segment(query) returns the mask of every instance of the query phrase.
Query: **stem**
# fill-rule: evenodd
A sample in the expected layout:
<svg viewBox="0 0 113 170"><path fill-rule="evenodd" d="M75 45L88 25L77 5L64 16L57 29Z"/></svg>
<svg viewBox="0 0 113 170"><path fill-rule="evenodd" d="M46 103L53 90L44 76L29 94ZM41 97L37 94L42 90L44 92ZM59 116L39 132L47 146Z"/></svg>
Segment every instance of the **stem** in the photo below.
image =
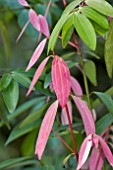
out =
<svg viewBox="0 0 113 170"><path fill-rule="evenodd" d="M68 119L70 128L71 136L72 136L72 140L74 148L74 153L76 157L76 158L78 162L78 155L77 150L76 143L73 130L71 121L69 112L67 104L65 105L67 106L65 106Z"/></svg>
<svg viewBox="0 0 113 170"><path fill-rule="evenodd" d="M68 149L74 153L74 151L63 139L52 127L52 130L54 133L61 141Z"/></svg>
<svg viewBox="0 0 113 170"><path fill-rule="evenodd" d="M67 4L66 0L62 0L63 2L64 7L66 8Z"/></svg>

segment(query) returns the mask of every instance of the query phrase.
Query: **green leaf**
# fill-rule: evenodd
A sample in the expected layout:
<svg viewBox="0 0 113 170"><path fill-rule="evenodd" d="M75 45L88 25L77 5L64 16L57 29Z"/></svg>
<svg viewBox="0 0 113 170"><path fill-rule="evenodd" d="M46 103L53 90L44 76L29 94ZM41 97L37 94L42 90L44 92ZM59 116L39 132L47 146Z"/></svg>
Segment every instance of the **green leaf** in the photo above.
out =
<svg viewBox="0 0 113 170"><path fill-rule="evenodd" d="M22 157L20 158L16 158L7 160L0 163L0 169L3 169L1 170L6 169L7 169L15 167L23 166L26 165L35 164L37 160L30 160L29 161L30 157Z"/></svg>
<svg viewBox="0 0 113 170"><path fill-rule="evenodd" d="M113 122L113 118L110 113L106 115L99 119L96 124L96 133L99 134L100 134L106 130Z"/></svg>
<svg viewBox="0 0 113 170"><path fill-rule="evenodd" d="M77 54L75 53L77 52L70 52L63 54L61 57L65 60L69 59Z"/></svg>
<svg viewBox="0 0 113 170"><path fill-rule="evenodd" d="M20 123L12 130L6 142L6 145L18 138L36 129L40 127L41 122L42 121L38 120L41 116L43 116L47 109L49 105L50 104L47 104L43 106L39 109L30 113L29 116L28 116ZM30 120L31 118L31 122Z"/></svg>
<svg viewBox="0 0 113 170"><path fill-rule="evenodd" d="M113 119L113 101L110 95L104 93L98 92L94 92L94 95L95 93L104 104L107 108Z"/></svg>
<svg viewBox="0 0 113 170"><path fill-rule="evenodd" d="M106 29L110 28L109 27L108 18L94 10L88 6L83 6L85 7L80 7L80 11L84 14L87 16L85 17L87 17L99 24L100 26Z"/></svg>
<svg viewBox="0 0 113 170"><path fill-rule="evenodd" d="M91 51L85 51L83 52L91 56L97 58L95 59L100 59L100 56L99 56L93 52Z"/></svg>
<svg viewBox="0 0 113 170"><path fill-rule="evenodd" d="M105 62L108 74L110 78L112 78L113 64L113 18L110 23L110 27L107 37L105 44Z"/></svg>
<svg viewBox="0 0 113 170"><path fill-rule="evenodd" d="M66 15L68 14L64 15L63 15L59 20L53 30L50 37L48 47L48 54L49 52L49 51L54 49L56 42L58 38L60 32L62 28L62 27L67 20L68 20L71 15Z"/></svg>
<svg viewBox="0 0 113 170"><path fill-rule="evenodd" d="M113 8L107 1L103 0L86 0L85 2L86 4L94 9L99 12L105 15L113 17Z"/></svg>
<svg viewBox="0 0 113 170"><path fill-rule="evenodd" d="M15 80L23 86L29 88L29 87L31 83L31 82L30 78L26 75L21 73L13 72L12 71L12 76L14 80Z"/></svg>
<svg viewBox="0 0 113 170"><path fill-rule="evenodd" d="M78 62L74 62L68 61L66 62L69 69L70 69L78 64Z"/></svg>
<svg viewBox="0 0 113 170"><path fill-rule="evenodd" d="M19 88L18 83L14 80L12 80L9 86L2 91L2 94L8 110L10 113L13 113L17 105L19 97Z"/></svg>
<svg viewBox="0 0 113 170"><path fill-rule="evenodd" d="M3 90L8 87L8 86L11 82L12 78L11 74L7 73L3 75L0 81L0 90Z"/></svg>
<svg viewBox="0 0 113 170"><path fill-rule="evenodd" d="M75 13L74 16L74 25L76 30L83 41L93 50L95 50L96 46L96 35L93 27L91 23L84 15L79 13Z"/></svg>
<svg viewBox="0 0 113 170"><path fill-rule="evenodd" d="M97 82L96 73L96 67L94 62L90 60L86 60L85 65L84 63L84 67L85 73L88 78L93 85L97 86Z"/></svg>
<svg viewBox="0 0 113 170"><path fill-rule="evenodd" d="M70 39L74 30L73 23L73 16L69 18L64 25L62 31L62 45L64 49L67 45L68 43L68 42Z"/></svg>
<svg viewBox="0 0 113 170"><path fill-rule="evenodd" d="M105 37L106 32L107 34L108 29L105 29L95 22L93 21L91 21L92 24L95 30L99 35L103 37L104 35Z"/></svg>
<svg viewBox="0 0 113 170"><path fill-rule="evenodd" d="M65 159L64 158L62 165L64 169L67 162L70 158L70 157L74 155L74 153L69 154Z"/></svg>
<svg viewBox="0 0 113 170"><path fill-rule="evenodd" d="M75 0L69 4L65 9L62 15L68 14L76 7L84 0Z"/></svg>
<svg viewBox="0 0 113 170"><path fill-rule="evenodd" d="M44 84L44 88L46 89L52 81L51 73L52 72L48 73L45 79Z"/></svg>

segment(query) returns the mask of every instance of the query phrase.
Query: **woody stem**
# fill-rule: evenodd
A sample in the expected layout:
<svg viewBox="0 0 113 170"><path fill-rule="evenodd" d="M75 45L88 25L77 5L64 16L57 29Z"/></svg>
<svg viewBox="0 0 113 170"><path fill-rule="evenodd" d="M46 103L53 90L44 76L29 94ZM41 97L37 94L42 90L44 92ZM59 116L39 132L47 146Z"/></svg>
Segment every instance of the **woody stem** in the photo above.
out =
<svg viewBox="0 0 113 170"><path fill-rule="evenodd" d="M65 105L67 106L65 106L68 119L70 130L73 144L74 148L74 153L76 157L77 161L78 159L78 155L77 150L76 143L75 139L72 125L70 116L67 104Z"/></svg>

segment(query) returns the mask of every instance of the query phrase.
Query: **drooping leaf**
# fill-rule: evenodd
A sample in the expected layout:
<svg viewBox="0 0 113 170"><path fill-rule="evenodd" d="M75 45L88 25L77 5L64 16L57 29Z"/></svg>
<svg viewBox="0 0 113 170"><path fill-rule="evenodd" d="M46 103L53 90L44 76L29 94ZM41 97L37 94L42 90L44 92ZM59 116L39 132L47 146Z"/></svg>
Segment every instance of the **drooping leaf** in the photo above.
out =
<svg viewBox="0 0 113 170"><path fill-rule="evenodd" d="M82 2L82 0L75 0L69 4L65 9L63 12L63 16L65 14L69 14L70 12Z"/></svg>
<svg viewBox="0 0 113 170"><path fill-rule="evenodd" d="M107 37L105 44L105 61L108 74L110 78L112 77L113 63L113 20L111 20L110 25L110 27Z"/></svg>
<svg viewBox="0 0 113 170"><path fill-rule="evenodd" d="M22 6L26 6L29 7L29 5L26 0L18 0L18 1Z"/></svg>
<svg viewBox="0 0 113 170"><path fill-rule="evenodd" d="M62 28L62 27L64 24L68 19L71 15L63 15L59 20L53 30L50 37L48 47L48 54L49 52L49 51L54 49L56 42L58 38L58 36Z"/></svg>
<svg viewBox="0 0 113 170"><path fill-rule="evenodd" d="M8 87L8 86L11 82L12 78L11 74L7 73L5 74L4 74L0 80L0 90L2 90Z"/></svg>
<svg viewBox="0 0 113 170"><path fill-rule="evenodd" d="M108 18L94 10L90 7L88 6L83 6L85 7L81 7L80 10L83 14L84 14L89 18L97 23L104 28L107 29L109 28Z"/></svg>
<svg viewBox="0 0 113 170"><path fill-rule="evenodd" d="M38 159L41 159L43 153L48 139L50 132L51 132L54 121L56 114L58 106L58 100L54 102L49 108L46 113L41 126L38 137L36 144L35 154L38 155Z"/></svg>
<svg viewBox="0 0 113 170"><path fill-rule="evenodd" d="M100 99L104 104L107 108L112 117L113 117L113 101L110 95L104 93L98 92L94 92Z"/></svg>
<svg viewBox="0 0 113 170"><path fill-rule="evenodd" d="M44 88L47 88L52 81L52 78L51 73L52 72L48 73L45 79L44 84Z"/></svg>
<svg viewBox="0 0 113 170"><path fill-rule="evenodd" d="M113 119L110 113L106 115L99 119L96 124L96 132L97 134L101 134L113 123Z"/></svg>
<svg viewBox="0 0 113 170"><path fill-rule="evenodd" d="M10 113L13 113L17 105L19 97L19 88L18 83L14 80L12 80L8 87L3 90L2 89L2 94L8 110Z"/></svg>
<svg viewBox="0 0 113 170"><path fill-rule="evenodd" d="M96 35L93 27L91 23L84 15L79 13L75 13L74 16L74 25L77 32L81 38L89 47L90 48L93 50L95 50L96 46ZM87 24L88 26L88 27L86 26Z"/></svg>
<svg viewBox="0 0 113 170"><path fill-rule="evenodd" d="M69 18L64 25L62 31L62 45L64 49L67 45L68 43L68 42L70 39L74 30L73 21L73 16Z"/></svg>
<svg viewBox="0 0 113 170"><path fill-rule="evenodd" d="M83 121L85 129L87 135L91 134L95 134L95 126L91 111L89 109L87 105L83 100L78 97L72 96L73 99L77 107L77 109L78 109Z"/></svg>
<svg viewBox="0 0 113 170"><path fill-rule="evenodd" d="M113 8L107 1L103 0L94 0L96 1L92 0L86 0L85 2L86 4L94 9L99 12L105 15L113 17Z"/></svg>
<svg viewBox="0 0 113 170"><path fill-rule="evenodd" d="M97 82L96 73L96 67L94 62L90 60L86 60L85 65L84 63L84 67L85 73L88 78L93 85L97 86Z"/></svg>
<svg viewBox="0 0 113 170"><path fill-rule="evenodd" d="M56 95L59 101L62 108L65 107L66 103L67 103L70 92L70 73L67 65L63 59L57 56L56 55L52 63L52 80L54 89L56 93Z"/></svg>
<svg viewBox="0 0 113 170"><path fill-rule="evenodd" d="M67 115L66 108L63 108L61 114L61 119L62 125L69 125L68 116ZM68 100L67 105L69 112L71 122L72 124L72 118L73 120L72 113L72 105L70 101L69 102Z"/></svg>

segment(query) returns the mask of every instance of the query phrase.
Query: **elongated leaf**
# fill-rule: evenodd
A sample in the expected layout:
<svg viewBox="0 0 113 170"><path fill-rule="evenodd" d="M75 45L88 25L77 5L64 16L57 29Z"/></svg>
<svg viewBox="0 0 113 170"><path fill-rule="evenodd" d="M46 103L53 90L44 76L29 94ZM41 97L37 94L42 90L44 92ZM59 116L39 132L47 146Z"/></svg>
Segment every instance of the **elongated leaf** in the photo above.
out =
<svg viewBox="0 0 113 170"><path fill-rule="evenodd" d="M110 113L106 115L99 119L96 124L96 133L100 135L101 133L102 135L102 131L103 132L113 123L113 119Z"/></svg>
<svg viewBox="0 0 113 170"><path fill-rule="evenodd" d="M26 75L21 73L18 73L14 71L13 73L12 71L12 76L14 80L15 80L23 86L28 88L30 86L31 82L30 78Z"/></svg>
<svg viewBox="0 0 113 170"><path fill-rule="evenodd" d="M48 139L50 132L51 132L54 121L56 114L58 106L58 100L56 101L51 105L47 111L42 123L39 133L38 138L36 144L35 154L39 155L38 156L38 159L41 159L43 153Z"/></svg>
<svg viewBox="0 0 113 170"><path fill-rule="evenodd" d="M69 125L68 116L67 115L66 108L63 108L61 114L61 119L62 125ZM72 105L70 101L69 102L68 100L67 105L69 112L71 122L72 124L72 118L73 120L72 115Z"/></svg>
<svg viewBox="0 0 113 170"><path fill-rule="evenodd" d="M18 0L18 1L22 6L26 6L29 7L29 5L26 0Z"/></svg>
<svg viewBox="0 0 113 170"><path fill-rule="evenodd" d="M8 110L10 113L13 113L17 105L19 97L19 88L18 83L14 80L12 80L12 81L8 87L2 91L2 94Z"/></svg>
<svg viewBox="0 0 113 170"><path fill-rule="evenodd" d="M58 38L58 36L62 28L62 27L64 24L68 19L71 15L63 15L57 23L52 32L49 40L48 49L48 54L49 52L49 51L54 49L56 42Z"/></svg>
<svg viewBox="0 0 113 170"><path fill-rule="evenodd" d="M0 82L0 90L2 90L8 87L8 86L11 82L12 78L11 74L7 73L8 74L4 74L1 79Z"/></svg>
<svg viewBox="0 0 113 170"><path fill-rule="evenodd" d="M103 0L94 0L96 1L92 0L86 0L85 2L86 4L94 9L99 12L105 15L113 17L113 8L107 1Z"/></svg>
<svg viewBox="0 0 113 170"><path fill-rule="evenodd" d="M73 16L69 18L64 25L62 31L62 46L65 48L67 46L68 42L70 39L74 30L73 23Z"/></svg>
<svg viewBox="0 0 113 170"><path fill-rule="evenodd" d="M77 32L83 41L93 50L95 50L96 46L96 35L93 27L91 23L84 15L79 13L75 13L74 16L74 25Z"/></svg>
<svg viewBox="0 0 113 170"><path fill-rule="evenodd" d="M67 163L70 158L70 157L74 155L74 153L69 154L65 159L64 158L62 165L64 169L66 164Z"/></svg>
<svg viewBox="0 0 113 170"><path fill-rule="evenodd" d="M78 109L83 121L85 129L87 135L91 134L95 134L95 127L93 118L91 113L88 107L84 101L83 101L78 97L72 96L73 99L77 107L77 109Z"/></svg>
<svg viewBox="0 0 113 170"><path fill-rule="evenodd" d="M65 9L63 13L63 15L66 14L68 14L76 7L83 1L81 0L75 0L69 4Z"/></svg>
<svg viewBox="0 0 113 170"><path fill-rule="evenodd" d="M112 77L113 63L113 20L111 20L110 25L110 27L107 37L105 44L105 61L108 74L110 78Z"/></svg>
<svg viewBox="0 0 113 170"><path fill-rule="evenodd" d="M65 63L63 59L57 56L56 55L52 63L52 80L54 89L56 93L58 99L62 108L65 107L66 103L67 103L70 92L70 73L66 63Z"/></svg>
<svg viewBox="0 0 113 170"><path fill-rule="evenodd" d="M113 117L113 101L110 95L104 93L98 92L94 92L100 99L104 104L107 108L112 117Z"/></svg>
<svg viewBox="0 0 113 170"><path fill-rule="evenodd" d="M96 73L96 67L94 62L90 60L87 60L85 63L84 67L85 73L88 78L93 85L97 86L97 82Z"/></svg>
<svg viewBox="0 0 113 170"><path fill-rule="evenodd" d="M90 7L88 6L83 6L85 7L81 7L80 10L82 13L86 15L86 16L94 21L104 28L107 29L109 28L108 18L94 10Z"/></svg>
<svg viewBox="0 0 113 170"><path fill-rule="evenodd" d="M44 84L44 88L47 88L52 81L52 78L51 73L52 72L48 73L45 79Z"/></svg>

